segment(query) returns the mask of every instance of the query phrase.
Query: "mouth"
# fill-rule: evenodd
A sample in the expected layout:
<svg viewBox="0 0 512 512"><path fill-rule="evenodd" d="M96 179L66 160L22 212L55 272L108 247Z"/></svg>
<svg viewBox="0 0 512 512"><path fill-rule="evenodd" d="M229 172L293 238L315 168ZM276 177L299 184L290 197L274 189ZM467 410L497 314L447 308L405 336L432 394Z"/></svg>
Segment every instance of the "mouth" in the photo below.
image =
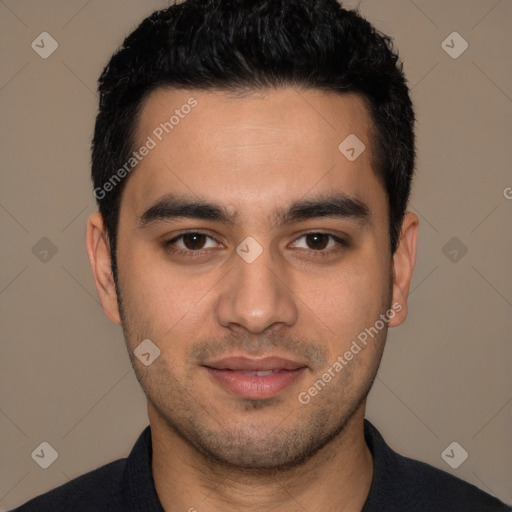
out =
<svg viewBox="0 0 512 512"><path fill-rule="evenodd" d="M278 357L267 357L260 359L254 359L242 357L231 357L207 363L203 366L213 381L228 393L242 398L257 399L269 398L278 394L296 382L304 375L308 368L304 363Z"/></svg>

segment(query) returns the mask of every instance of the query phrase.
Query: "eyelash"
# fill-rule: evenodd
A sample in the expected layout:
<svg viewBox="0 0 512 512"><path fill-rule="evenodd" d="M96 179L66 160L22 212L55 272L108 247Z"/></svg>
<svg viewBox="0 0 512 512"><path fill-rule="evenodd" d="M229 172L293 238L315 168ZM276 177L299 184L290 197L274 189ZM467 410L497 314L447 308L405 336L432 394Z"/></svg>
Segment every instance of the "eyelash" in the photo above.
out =
<svg viewBox="0 0 512 512"><path fill-rule="evenodd" d="M164 248L169 252L173 254L182 255L189 257L198 257L203 256L210 249L202 250L186 250L173 248L172 245L187 235L203 235L210 239L215 240L210 234L199 231L187 231L163 243ZM350 245L344 240L332 234L315 231L311 231L301 235L295 240L299 240L308 235L324 235L335 241L340 246L347 249ZM331 255L331 252L336 249L332 246L331 248L319 250L309 249L309 252L315 257L325 257Z"/></svg>

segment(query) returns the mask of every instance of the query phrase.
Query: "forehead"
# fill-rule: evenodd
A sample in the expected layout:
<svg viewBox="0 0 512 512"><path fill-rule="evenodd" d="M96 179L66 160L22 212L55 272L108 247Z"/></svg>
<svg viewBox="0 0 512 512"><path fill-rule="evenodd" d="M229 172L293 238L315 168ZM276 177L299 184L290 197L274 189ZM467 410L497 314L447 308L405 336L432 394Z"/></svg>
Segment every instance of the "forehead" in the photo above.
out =
<svg viewBox="0 0 512 512"><path fill-rule="evenodd" d="M384 192L372 169L371 133L372 124L364 101L357 95L341 95L315 90L302 91L294 88L273 89L239 96L225 91L204 91L161 88L153 92L143 104L136 128L135 150L151 140L153 148L138 164L126 186L124 197L136 211L140 211L153 201L170 192L196 196L202 200L220 201L237 213L245 207L268 208L273 203L281 203L305 197L310 193L324 193L338 190L366 202L382 202ZM349 160L338 148L346 139L362 141L366 149L354 161Z"/></svg>

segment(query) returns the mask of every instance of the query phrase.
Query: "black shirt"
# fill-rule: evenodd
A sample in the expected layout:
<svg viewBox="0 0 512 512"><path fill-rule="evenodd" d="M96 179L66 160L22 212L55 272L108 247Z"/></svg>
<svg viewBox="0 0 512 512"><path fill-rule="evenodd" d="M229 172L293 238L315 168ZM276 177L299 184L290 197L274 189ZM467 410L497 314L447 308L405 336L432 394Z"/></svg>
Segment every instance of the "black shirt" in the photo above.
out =
<svg viewBox="0 0 512 512"><path fill-rule="evenodd" d="M445 472L424 463L404 457L391 450L375 427L365 418L364 430L366 442L373 456L374 472L369 494L361 512L396 512L401 511L424 512L504 512L512 509L474 486ZM151 468L152 450L150 425L141 434L127 459L120 459L81 476L28 502L14 510L23 512L164 512L154 486Z"/></svg>

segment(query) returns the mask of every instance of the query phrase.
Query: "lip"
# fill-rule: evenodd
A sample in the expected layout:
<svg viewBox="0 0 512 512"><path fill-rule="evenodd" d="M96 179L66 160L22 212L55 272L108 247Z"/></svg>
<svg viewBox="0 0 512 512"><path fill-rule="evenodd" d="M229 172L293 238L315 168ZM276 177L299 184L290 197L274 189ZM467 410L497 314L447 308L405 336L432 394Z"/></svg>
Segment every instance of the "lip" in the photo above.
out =
<svg viewBox="0 0 512 512"><path fill-rule="evenodd" d="M264 358L256 359L239 356L225 358L204 364L203 366L215 369L222 370L249 371L287 370L294 370L308 366L303 363L275 356L269 356Z"/></svg>
<svg viewBox="0 0 512 512"><path fill-rule="evenodd" d="M297 381L306 373L307 366L302 363L278 357L268 357L260 359L251 359L243 357L230 357L203 365L211 379L231 394L242 398L257 399L269 398L278 394ZM246 374L242 372L258 372L256 371L273 372L267 375Z"/></svg>

